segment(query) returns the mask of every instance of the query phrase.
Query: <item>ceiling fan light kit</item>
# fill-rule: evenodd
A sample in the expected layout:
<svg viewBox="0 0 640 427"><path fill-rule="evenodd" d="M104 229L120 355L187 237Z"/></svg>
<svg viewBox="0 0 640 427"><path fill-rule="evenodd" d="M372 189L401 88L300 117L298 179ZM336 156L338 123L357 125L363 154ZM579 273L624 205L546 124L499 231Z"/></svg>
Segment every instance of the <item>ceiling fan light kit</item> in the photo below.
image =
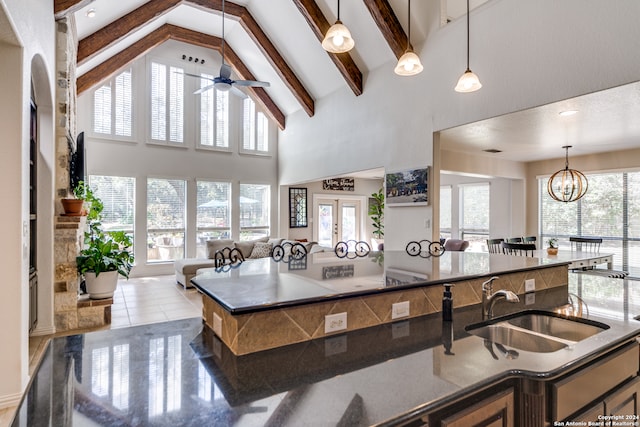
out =
<svg viewBox="0 0 640 427"><path fill-rule="evenodd" d="M337 20L334 25L331 26L327 32L322 42L323 49L331 53L342 53L350 51L355 46L355 42L349 30L340 20L340 0L338 0L337 13Z"/></svg>
<svg viewBox="0 0 640 427"><path fill-rule="evenodd" d="M469 34L470 20L470 13L469 0L467 0L467 66L466 70L462 76L460 77L456 86L454 89L457 92L466 93L473 92L479 90L482 86L477 75L470 70L469 64L470 38Z"/></svg>
<svg viewBox="0 0 640 427"><path fill-rule="evenodd" d="M549 179L547 185L548 193L554 200L567 203L577 201L585 195L588 189L588 181L585 175L580 171L569 168L568 155L568 150L572 146L562 146L566 151L565 164L565 168L554 173Z"/></svg>
<svg viewBox="0 0 640 427"><path fill-rule="evenodd" d="M411 16L410 12L411 4L411 0L408 0L408 23L407 46L405 53L400 57L394 71L397 75L404 76L412 76L418 74L423 71L423 66L417 54L415 54L411 48L410 36L411 22Z"/></svg>

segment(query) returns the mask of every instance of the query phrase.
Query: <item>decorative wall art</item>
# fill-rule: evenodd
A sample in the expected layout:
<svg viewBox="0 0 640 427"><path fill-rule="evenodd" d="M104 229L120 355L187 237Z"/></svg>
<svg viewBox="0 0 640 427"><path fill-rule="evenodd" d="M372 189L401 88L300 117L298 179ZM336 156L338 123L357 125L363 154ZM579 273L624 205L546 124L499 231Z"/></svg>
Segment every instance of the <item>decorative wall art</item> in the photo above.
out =
<svg viewBox="0 0 640 427"><path fill-rule="evenodd" d="M334 178L330 179L323 180L323 190L328 190L349 191L355 191L354 178Z"/></svg>
<svg viewBox="0 0 640 427"><path fill-rule="evenodd" d="M308 226L307 201L307 188L289 188L289 198L290 220L290 228L300 228Z"/></svg>
<svg viewBox="0 0 640 427"><path fill-rule="evenodd" d="M385 185L386 205L390 207L403 206L411 206L428 205L428 176L429 168L414 169L390 173L385 174Z"/></svg>

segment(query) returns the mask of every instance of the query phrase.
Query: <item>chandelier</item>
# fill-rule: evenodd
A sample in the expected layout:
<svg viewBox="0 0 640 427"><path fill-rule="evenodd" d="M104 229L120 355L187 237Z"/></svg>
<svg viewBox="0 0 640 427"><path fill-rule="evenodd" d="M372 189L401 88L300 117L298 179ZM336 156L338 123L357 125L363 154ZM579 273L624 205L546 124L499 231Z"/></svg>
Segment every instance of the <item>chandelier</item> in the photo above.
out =
<svg viewBox="0 0 640 427"><path fill-rule="evenodd" d="M567 203L576 201L583 197L586 193L588 188L588 181L585 175L581 172L577 170L569 168L568 154L568 150L572 146L562 146L566 151L565 168L554 173L549 179L547 185L548 193L554 200Z"/></svg>

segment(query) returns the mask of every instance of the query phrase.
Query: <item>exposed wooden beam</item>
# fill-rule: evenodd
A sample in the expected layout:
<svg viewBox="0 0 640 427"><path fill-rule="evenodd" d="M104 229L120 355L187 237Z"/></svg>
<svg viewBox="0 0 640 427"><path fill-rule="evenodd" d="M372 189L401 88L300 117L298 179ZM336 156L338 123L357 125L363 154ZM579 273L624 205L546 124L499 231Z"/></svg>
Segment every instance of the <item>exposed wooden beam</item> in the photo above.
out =
<svg viewBox="0 0 640 427"><path fill-rule="evenodd" d="M138 8L132 11L113 22L82 39L78 42L77 63L79 66L132 33L165 14L182 3L182 0L155 0L146 3Z"/></svg>
<svg viewBox="0 0 640 427"><path fill-rule="evenodd" d="M292 0L299 10L320 42L322 41L330 25L326 18L314 0ZM356 96L362 94L363 90L363 81L361 72L351 57L348 53L335 54L327 52L330 57Z"/></svg>
<svg viewBox="0 0 640 427"><path fill-rule="evenodd" d="M76 83L78 95L110 77L131 62L145 55L148 51L169 39L180 41L216 50L221 51L222 40L217 37L168 24L165 24L153 32L79 77ZM285 130L285 116L263 88L249 87L248 90L253 93L256 101L264 110L266 114L276 122L281 130ZM240 59L230 46L226 43L225 54L225 59L234 69L241 79L256 80L253 75Z"/></svg>
<svg viewBox="0 0 640 427"><path fill-rule="evenodd" d="M180 4L196 7L209 12L221 12L222 0L155 0L144 5L79 41L78 48L77 63L81 64L94 57L128 35L138 30L150 22L167 13ZM278 75L289 89L309 116L314 116L315 101L247 9L245 7L232 2L225 2L225 15L237 19L263 53Z"/></svg>
<svg viewBox="0 0 640 427"><path fill-rule="evenodd" d="M408 38L389 3L388 0L363 0L372 17L397 59L403 55L407 47Z"/></svg>
<svg viewBox="0 0 640 427"><path fill-rule="evenodd" d="M68 14L73 13L91 3L94 0L54 0L54 19L60 19Z"/></svg>

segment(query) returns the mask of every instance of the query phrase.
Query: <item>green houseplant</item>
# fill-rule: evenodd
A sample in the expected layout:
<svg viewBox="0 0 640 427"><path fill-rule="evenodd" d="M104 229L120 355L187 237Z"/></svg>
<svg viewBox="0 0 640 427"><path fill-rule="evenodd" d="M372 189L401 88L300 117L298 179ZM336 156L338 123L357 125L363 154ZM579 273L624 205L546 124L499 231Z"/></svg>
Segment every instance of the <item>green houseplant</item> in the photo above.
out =
<svg viewBox="0 0 640 427"><path fill-rule="evenodd" d="M86 198L85 198L87 191L87 187L83 181L79 181L76 186L72 188L73 198L66 198L60 199L66 216L77 216L86 215L86 211L84 208Z"/></svg>
<svg viewBox="0 0 640 427"><path fill-rule="evenodd" d="M369 205L368 213L372 221L372 225L374 229L373 234L374 238L377 243L383 243L382 240L384 236L384 215L385 197L383 188L379 188L378 192L370 194L372 199ZM374 244L374 249L378 249L377 244Z"/></svg>
<svg viewBox="0 0 640 427"><path fill-rule="evenodd" d="M84 234L84 247L76 258L77 272L84 276L87 290L91 299L99 299L112 297L117 285L118 273L128 278L135 258L131 252L132 240L124 231L104 232L101 221L102 217L103 203L93 192L89 187L83 185L85 194L84 199L88 203L87 222L87 230Z"/></svg>
<svg viewBox="0 0 640 427"><path fill-rule="evenodd" d="M551 238L547 240L548 247L546 252L550 255L556 255L558 252L558 239L556 238Z"/></svg>

